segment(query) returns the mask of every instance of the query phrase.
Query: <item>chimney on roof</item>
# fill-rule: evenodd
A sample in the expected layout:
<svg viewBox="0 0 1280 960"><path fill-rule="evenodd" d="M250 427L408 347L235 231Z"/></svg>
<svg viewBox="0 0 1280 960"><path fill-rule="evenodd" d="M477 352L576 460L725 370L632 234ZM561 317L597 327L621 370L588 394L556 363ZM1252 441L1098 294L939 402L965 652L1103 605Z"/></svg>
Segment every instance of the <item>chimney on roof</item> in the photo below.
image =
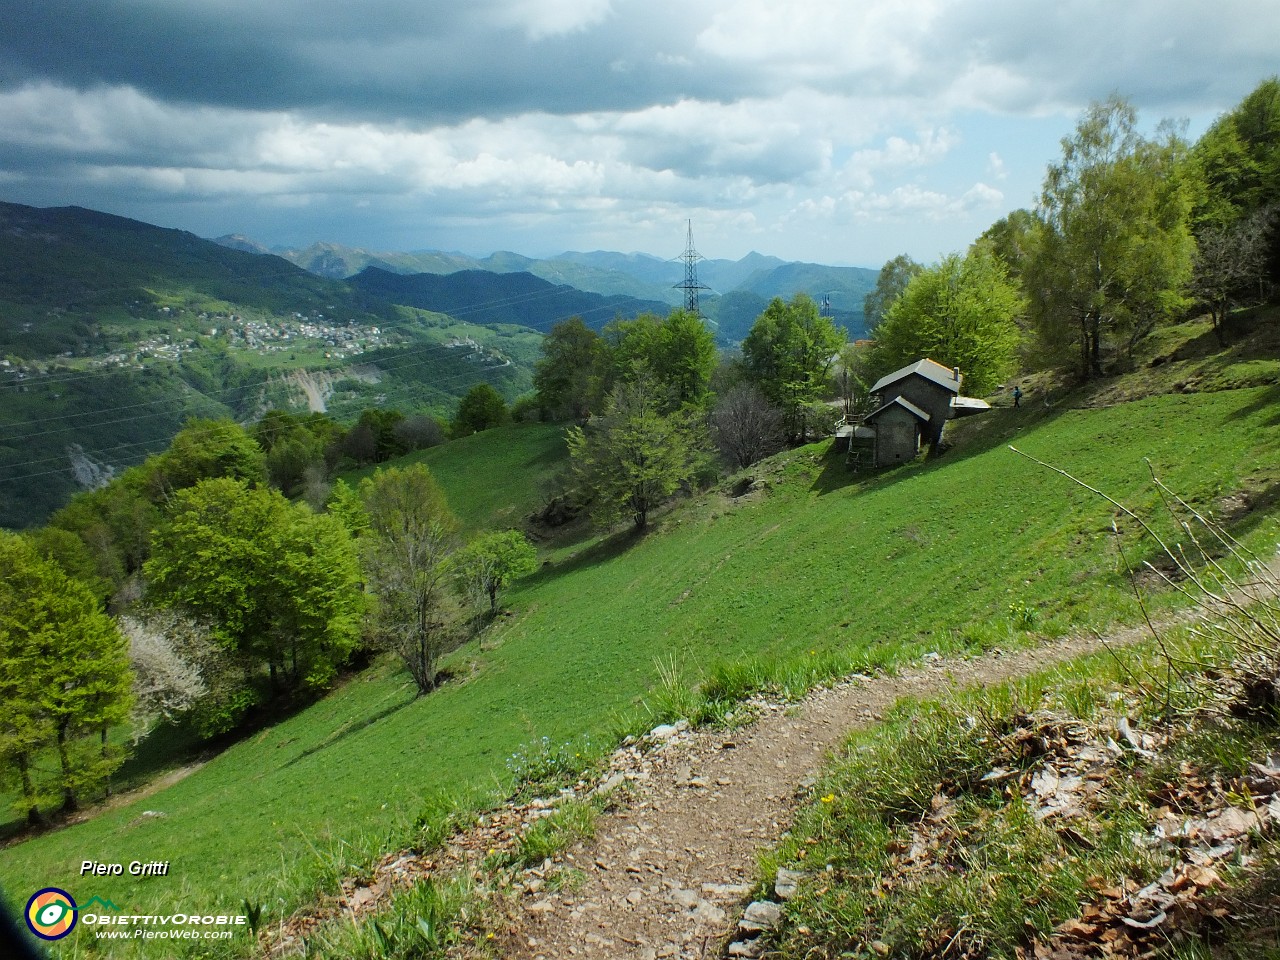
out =
<svg viewBox="0 0 1280 960"><path fill-rule="evenodd" d="M960 368L956 365L952 370L954 380L958 383L960 382L961 378Z"/></svg>

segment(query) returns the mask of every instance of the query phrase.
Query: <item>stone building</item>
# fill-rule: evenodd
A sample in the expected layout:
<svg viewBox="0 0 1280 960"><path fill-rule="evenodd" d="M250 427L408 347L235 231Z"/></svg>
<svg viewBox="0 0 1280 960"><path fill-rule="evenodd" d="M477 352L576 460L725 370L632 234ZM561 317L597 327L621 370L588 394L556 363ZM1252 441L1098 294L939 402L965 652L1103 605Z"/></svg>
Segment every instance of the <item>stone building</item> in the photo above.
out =
<svg viewBox="0 0 1280 960"><path fill-rule="evenodd" d="M947 419L979 413L990 408L985 401L961 396L962 375L958 368L949 368L925 358L883 377L869 391L879 399L877 408L865 417L856 435L873 440L873 462L876 467L886 467L914 459L924 444L937 449Z"/></svg>

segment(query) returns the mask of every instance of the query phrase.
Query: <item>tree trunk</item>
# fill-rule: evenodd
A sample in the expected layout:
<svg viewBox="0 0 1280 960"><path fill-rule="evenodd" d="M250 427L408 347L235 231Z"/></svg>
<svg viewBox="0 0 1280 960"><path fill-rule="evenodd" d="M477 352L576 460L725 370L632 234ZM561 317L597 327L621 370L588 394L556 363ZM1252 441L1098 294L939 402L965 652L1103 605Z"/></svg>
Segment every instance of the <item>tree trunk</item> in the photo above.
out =
<svg viewBox="0 0 1280 960"><path fill-rule="evenodd" d="M1225 304L1211 304L1210 311L1211 322L1213 331L1220 346L1224 347L1227 346L1227 340L1225 328L1226 316L1226 310Z"/></svg>
<svg viewBox="0 0 1280 960"><path fill-rule="evenodd" d="M29 760L28 756L24 753L17 756L17 761L20 773L24 800L27 807L27 819L28 825L34 827L42 826L47 822L40 812L36 803L34 785L32 781Z"/></svg>
<svg viewBox="0 0 1280 960"><path fill-rule="evenodd" d="M100 733L100 737L101 755L104 762L104 769L110 769L106 762L108 758L109 751L108 736L108 726L104 723L101 728ZM104 787L106 796L111 796L111 788L110 777L106 776Z"/></svg>
<svg viewBox="0 0 1280 960"><path fill-rule="evenodd" d="M58 725L57 737L62 783L63 798L62 811L67 813L74 812L77 808L76 796L71 781L71 769L67 738L69 721L64 721Z"/></svg>

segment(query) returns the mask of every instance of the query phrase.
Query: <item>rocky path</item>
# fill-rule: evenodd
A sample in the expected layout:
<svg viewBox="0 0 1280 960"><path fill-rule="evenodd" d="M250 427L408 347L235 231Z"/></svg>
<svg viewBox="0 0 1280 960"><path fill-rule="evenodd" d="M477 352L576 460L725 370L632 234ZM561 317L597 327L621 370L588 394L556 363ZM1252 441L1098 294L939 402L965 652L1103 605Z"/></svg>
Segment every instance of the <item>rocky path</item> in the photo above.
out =
<svg viewBox="0 0 1280 960"><path fill-rule="evenodd" d="M1022 652L990 654L969 660L935 660L890 677L859 677L814 693L795 706L763 705L761 717L748 727L729 734L669 729L656 731L661 743L641 760L638 750L628 775L630 799L600 821L594 842L566 853L563 866L581 872L571 888L550 895L536 878L521 892L504 955L518 960L699 958L719 956L756 876L756 852L777 842L787 828L797 795L807 786L821 761L853 728L873 722L901 696L935 696L953 688L989 684L1028 674L1101 648L1102 642L1093 638L1069 638ZM1137 630L1108 639L1112 646L1124 645L1143 635Z"/></svg>

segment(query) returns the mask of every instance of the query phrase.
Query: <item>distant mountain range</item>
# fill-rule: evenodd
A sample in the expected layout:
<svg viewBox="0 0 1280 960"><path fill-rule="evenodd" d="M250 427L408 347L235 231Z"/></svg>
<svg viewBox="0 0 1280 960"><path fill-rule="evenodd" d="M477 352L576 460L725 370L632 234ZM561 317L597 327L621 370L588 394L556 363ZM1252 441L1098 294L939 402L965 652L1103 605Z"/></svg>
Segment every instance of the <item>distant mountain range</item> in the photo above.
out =
<svg viewBox="0 0 1280 960"><path fill-rule="evenodd" d="M567 252L544 260L502 251L480 259L456 252L424 251L405 253L376 253L329 243L317 243L303 249L268 248L240 235L219 237L215 242L244 251L278 255L315 274L336 279L350 279L369 267L389 274L449 274L462 271L486 271L492 273L526 273L551 283L609 297L620 296L675 306L683 303L684 264L678 259L665 260L641 253L591 252ZM701 304L708 317L717 322L722 340L740 341L754 319L772 297L789 298L802 291L820 302L828 299L835 318L855 337L863 334L862 300L875 286L878 270L787 261L753 252L738 260L708 259L698 262L698 279L711 290L703 292ZM743 315L752 310L751 317L744 324ZM719 303L731 294L740 295Z"/></svg>
<svg viewBox="0 0 1280 960"><path fill-rule="evenodd" d="M346 281L354 288L393 303L447 314L459 320L483 325L514 324L531 327L545 333L555 322L578 315L590 326L598 330L617 316L632 317L644 311L664 315L671 309L666 302L638 300L634 297L586 292L569 285L553 283L527 272L498 273L482 270L464 270L447 274L418 273L401 275L375 266L369 266Z"/></svg>
<svg viewBox="0 0 1280 960"><path fill-rule="evenodd" d="M481 259L443 252L373 254L324 243L282 257L241 236L209 241L195 235L81 208L39 208L0 203L0 526L19 527L43 520L76 490L160 450L189 416L227 416L248 421L270 406L306 404L295 383L313 374L328 386L320 401L336 417L348 418L373 405L450 415L459 398L476 381L490 382L510 399L530 389L541 336L555 321L577 314L598 329L617 316L667 312L682 301L683 264L641 254L569 253L542 261L503 251ZM712 289L700 302L723 343L740 342L770 298L806 291L819 300L829 293L835 318L860 334L862 297L874 284L876 271L792 263L753 253L737 261L700 261L699 278Z"/></svg>

